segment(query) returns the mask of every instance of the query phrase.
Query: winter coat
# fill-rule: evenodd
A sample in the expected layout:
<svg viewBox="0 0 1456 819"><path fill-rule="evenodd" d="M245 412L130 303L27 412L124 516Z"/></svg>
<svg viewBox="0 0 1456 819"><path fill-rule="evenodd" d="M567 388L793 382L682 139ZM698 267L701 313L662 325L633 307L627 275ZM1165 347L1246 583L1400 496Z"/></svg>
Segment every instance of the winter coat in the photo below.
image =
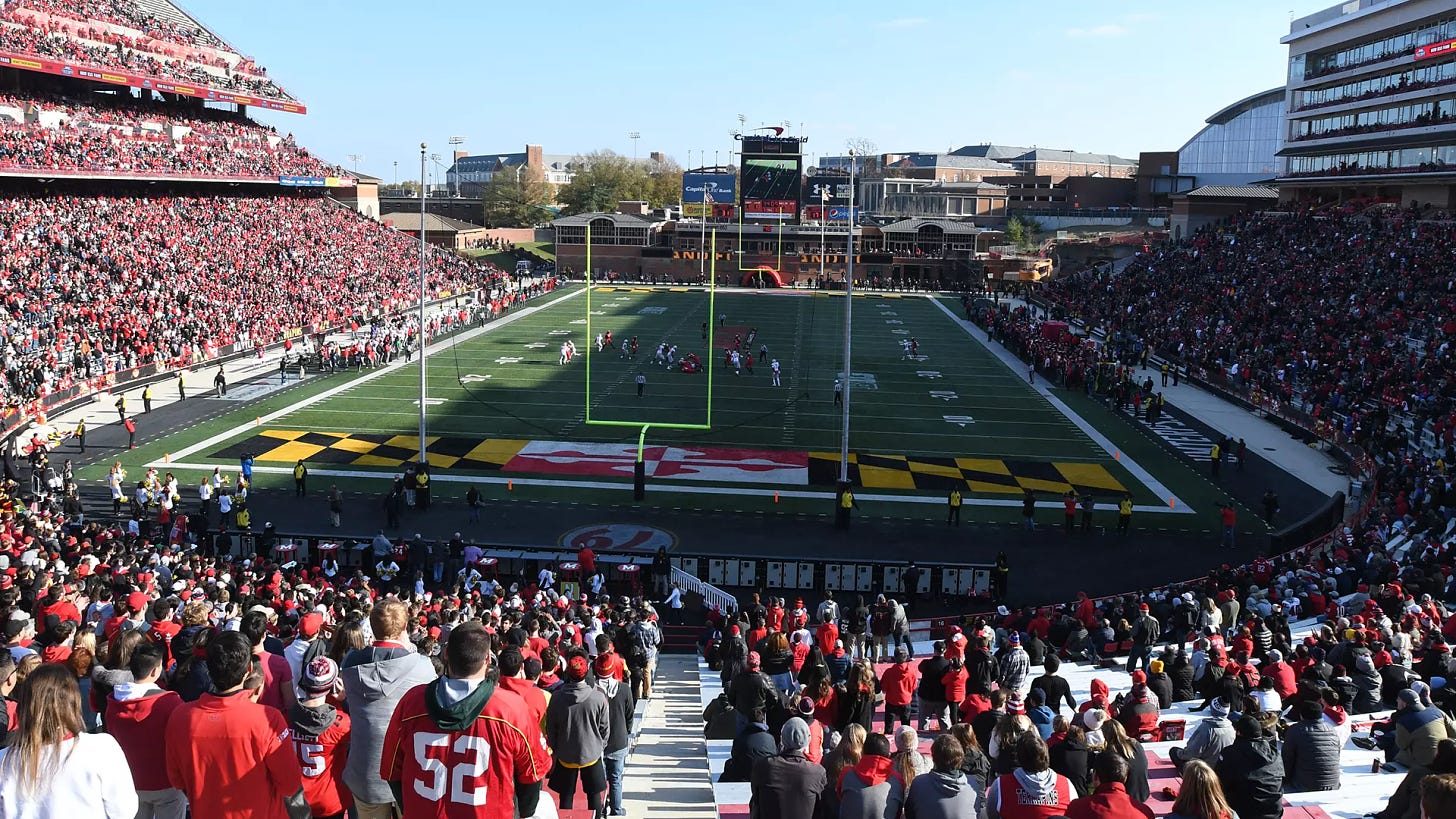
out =
<svg viewBox="0 0 1456 819"><path fill-rule="evenodd" d="M1173 681L1165 671L1149 675L1146 684L1149 691L1155 695L1159 709L1164 710L1171 708L1173 701Z"/></svg>
<svg viewBox="0 0 1456 819"><path fill-rule="evenodd" d="M759 759L754 763L750 778L751 790L749 814L752 819L814 819L820 808L827 786L827 773L822 766L811 762L801 754L793 753Z"/></svg>
<svg viewBox="0 0 1456 819"><path fill-rule="evenodd" d="M749 781L754 767L759 760L776 756L778 752L777 743L773 735L765 725L758 723L749 723L733 742L729 758L725 764L719 782L740 782Z"/></svg>
<svg viewBox="0 0 1456 819"><path fill-rule="evenodd" d="M1195 699L1197 695L1194 689L1192 665L1187 661L1186 656L1181 656L1174 659L1169 675L1172 682L1172 702L1183 702Z"/></svg>
<svg viewBox="0 0 1456 819"><path fill-rule="evenodd" d="M1286 732L1282 755L1285 773L1285 793L1293 793L1334 790L1340 788L1340 754L1342 742L1336 728L1322 720L1301 721L1291 726Z"/></svg>
<svg viewBox="0 0 1456 819"><path fill-rule="evenodd" d="M1131 758L1123 757L1127 760L1129 767L1129 772L1126 784L1128 794L1139 801L1146 802L1150 796L1150 790L1147 755L1141 743L1132 739L1133 751ZM1110 747L1091 755L1091 767L1095 771L1099 754L1118 753Z"/></svg>
<svg viewBox="0 0 1456 819"><path fill-rule="evenodd" d="M727 690L731 704L746 719L751 719L755 707L760 707L767 711L777 696L773 680L763 672L746 670L733 678Z"/></svg>
<svg viewBox="0 0 1456 819"><path fill-rule="evenodd" d="M1068 738L1052 746L1049 751L1051 769L1067 777L1071 782L1077 796L1084 796L1088 792L1091 776L1089 752L1083 740L1075 740Z"/></svg>
<svg viewBox="0 0 1456 819"><path fill-rule="evenodd" d="M1434 705L1423 709L1397 713L1393 718L1396 730L1397 763L1409 767L1419 766L1428 767L1435 760L1437 744L1444 738L1456 738L1456 727L1449 716Z"/></svg>
<svg viewBox="0 0 1456 819"><path fill-rule="evenodd" d="M1281 806L1284 769L1279 753L1270 737L1254 740L1238 739L1224 751L1215 768L1230 806L1241 819L1279 819L1284 814Z"/></svg>
<svg viewBox="0 0 1456 819"><path fill-rule="evenodd" d="M1184 761L1199 759L1211 765L1216 764L1225 748L1233 744L1235 737L1235 732L1232 724L1227 717L1212 716L1199 722L1189 737L1186 746L1180 755Z"/></svg>

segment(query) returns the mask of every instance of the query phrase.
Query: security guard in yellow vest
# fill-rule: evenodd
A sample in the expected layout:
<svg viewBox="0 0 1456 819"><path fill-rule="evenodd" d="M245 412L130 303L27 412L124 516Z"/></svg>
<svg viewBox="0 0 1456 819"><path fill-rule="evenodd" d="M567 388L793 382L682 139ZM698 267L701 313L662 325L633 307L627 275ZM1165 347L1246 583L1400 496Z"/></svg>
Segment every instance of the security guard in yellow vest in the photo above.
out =
<svg viewBox="0 0 1456 819"><path fill-rule="evenodd" d="M186 397L185 391L186 381L185 377L186 371L184 370L179 370L177 374L177 390L178 388L179 401L185 401Z"/></svg>
<svg viewBox="0 0 1456 819"><path fill-rule="evenodd" d="M1128 534L1133 508L1133 502L1130 494L1125 494L1119 504L1118 534Z"/></svg>
<svg viewBox="0 0 1456 819"><path fill-rule="evenodd" d="M296 497L302 497L306 495L306 485L307 469L304 461L300 459L295 466L293 470L293 476L295 483Z"/></svg>
<svg viewBox="0 0 1456 819"><path fill-rule="evenodd" d="M430 504L429 473L422 467L417 474L416 479L416 503L418 508L422 510L428 509Z"/></svg>
<svg viewBox="0 0 1456 819"><path fill-rule="evenodd" d="M150 413L152 408L152 394L150 385L146 385L142 393L142 399L144 407L144 414Z"/></svg>
<svg viewBox="0 0 1456 819"><path fill-rule="evenodd" d="M859 508L848 482L842 482L839 486L838 504L836 510L836 528L848 530L851 517L851 510Z"/></svg>
<svg viewBox="0 0 1456 819"><path fill-rule="evenodd" d="M960 524L960 516L963 499L962 494L959 488L955 487L951 491L948 497L948 513L947 526L954 524L957 528Z"/></svg>
<svg viewBox="0 0 1456 819"><path fill-rule="evenodd" d="M74 434L77 439L79 447L79 451L83 454L86 450L86 424L84 418L79 420Z"/></svg>

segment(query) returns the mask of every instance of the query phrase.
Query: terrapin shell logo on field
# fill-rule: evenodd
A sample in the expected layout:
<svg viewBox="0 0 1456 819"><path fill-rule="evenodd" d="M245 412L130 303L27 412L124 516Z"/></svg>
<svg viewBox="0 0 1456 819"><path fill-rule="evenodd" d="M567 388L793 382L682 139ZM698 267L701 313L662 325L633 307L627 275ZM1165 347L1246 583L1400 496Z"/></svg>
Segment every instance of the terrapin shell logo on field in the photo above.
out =
<svg viewBox="0 0 1456 819"><path fill-rule="evenodd" d="M559 542L562 547L574 550L590 547L593 551L610 550L624 550L654 552L660 547L673 550L679 541L675 535L665 530L641 524L595 524L576 528L562 535Z"/></svg>

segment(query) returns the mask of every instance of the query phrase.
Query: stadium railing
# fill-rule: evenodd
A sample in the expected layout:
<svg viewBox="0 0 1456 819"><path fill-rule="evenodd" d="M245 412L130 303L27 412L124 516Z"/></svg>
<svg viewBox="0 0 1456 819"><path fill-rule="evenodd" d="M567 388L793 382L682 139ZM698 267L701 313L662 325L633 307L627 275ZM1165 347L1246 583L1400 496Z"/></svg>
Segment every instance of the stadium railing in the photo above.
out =
<svg viewBox="0 0 1456 819"><path fill-rule="evenodd" d="M698 594L704 599L705 603L720 611L725 613L736 609L738 604L735 596L716 587L683 570L677 566L672 566L671 579L679 584L684 591Z"/></svg>

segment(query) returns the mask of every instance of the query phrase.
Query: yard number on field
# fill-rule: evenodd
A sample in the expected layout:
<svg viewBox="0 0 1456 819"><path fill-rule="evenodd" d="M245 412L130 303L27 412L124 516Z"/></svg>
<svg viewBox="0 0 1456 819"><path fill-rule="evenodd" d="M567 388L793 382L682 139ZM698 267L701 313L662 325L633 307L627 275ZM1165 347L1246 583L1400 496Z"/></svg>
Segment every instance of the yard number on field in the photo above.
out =
<svg viewBox="0 0 1456 819"><path fill-rule="evenodd" d="M942 377L941 373L939 371L921 370L916 372L918 377L933 379L938 379Z"/></svg>
<svg viewBox="0 0 1456 819"><path fill-rule="evenodd" d="M639 315L663 315L667 310L668 308L661 306L642 307L638 312Z"/></svg>
<svg viewBox="0 0 1456 819"><path fill-rule="evenodd" d="M524 358L512 356L505 357L496 358L495 363L500 364L514 364L522 362Z"/></svg>
<svg viewBox="0 0 1456 819"><path fill-rule="evenodd" d="M491 378L491 374L472 374L474 373L463 376L460 380L461 383L473 383L482 382Z"/></svg>
<svg viewBox="0 0 1456 819"><path fill-rule="evenodd" d="M947 415L943 417L946 422L957 425L962 428L969 424L973 424L974 420L971 416L957 415Z"/></svg>
<svg viewBox="0 0 1456 819"><path fill-rule="evenodd" d="M934 390L929 392L932 398L943 400L948 402L954 400L958 400L959 396L955 391Z"/></svg>

